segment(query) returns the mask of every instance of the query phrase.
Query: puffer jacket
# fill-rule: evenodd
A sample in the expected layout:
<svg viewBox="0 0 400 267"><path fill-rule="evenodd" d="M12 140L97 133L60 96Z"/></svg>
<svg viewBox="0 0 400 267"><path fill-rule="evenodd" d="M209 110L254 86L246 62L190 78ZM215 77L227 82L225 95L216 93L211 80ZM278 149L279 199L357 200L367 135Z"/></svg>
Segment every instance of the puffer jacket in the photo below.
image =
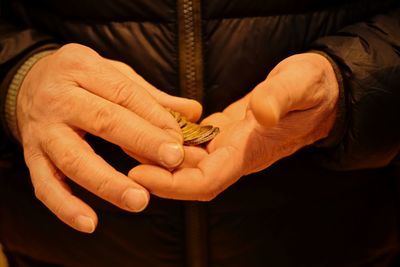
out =
<svg viewBox="0 0 400 267"><path fill-rule="evenodd" d="M205 116L221 110L253 89L279 61L291 55L311 50L323 51L337 64L343 78L343 90L338 117L332 133L325 142L307 147L260 172L244 177L210 202L188 202L163 199L152 196L149 207L141 213L133 214L114 207L71 182L74 193L92 206L99 215L99 227L92 235L78 233L62 223L35 198L20 148L8 138L4 129L1 133L0 189L0 240L12 266L51 266L84 267L91 266L184 267L255 267L259 266L288 267L304 266L321 267L397 266L396 259L399 252L399 177L400 119L400 2L396 0L325 0L270 0L260 1L230 0L121 0L105 1L83 0L2 0L0 14L0 71L2 101L15 69L30 55L53 43L63 44L74 42L91 47L103 56L127 63L152 84L170 94L194 98L203 103ZM90 135L86 137L97 153L120 171L126 173L137 163L114 145Z"/></svg>

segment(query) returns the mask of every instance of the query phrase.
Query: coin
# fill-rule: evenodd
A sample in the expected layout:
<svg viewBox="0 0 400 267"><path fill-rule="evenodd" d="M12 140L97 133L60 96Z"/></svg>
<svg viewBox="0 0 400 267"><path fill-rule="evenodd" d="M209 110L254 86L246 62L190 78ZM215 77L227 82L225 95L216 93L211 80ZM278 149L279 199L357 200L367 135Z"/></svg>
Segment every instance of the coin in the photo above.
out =
<svg viewBox="0 0 400 267"><path fill-rule="evenodd" d="M207 142L213 139L219 132L219 128L209 125L200 125L189 121L183 116L178 112L170 110L169 111L177 122L180 127L182 131L184 141L184 145L199 145Z"/></svg>
<svg viewBox="0 0 400 267"><path fill-rule="evenodd" d="M183 143L186 145L197 145L208 142L209 141L213 139L219 132L219 128L215 127L214 126L212 130L209 134L196 138L197 139L187 140Z"/></svg>

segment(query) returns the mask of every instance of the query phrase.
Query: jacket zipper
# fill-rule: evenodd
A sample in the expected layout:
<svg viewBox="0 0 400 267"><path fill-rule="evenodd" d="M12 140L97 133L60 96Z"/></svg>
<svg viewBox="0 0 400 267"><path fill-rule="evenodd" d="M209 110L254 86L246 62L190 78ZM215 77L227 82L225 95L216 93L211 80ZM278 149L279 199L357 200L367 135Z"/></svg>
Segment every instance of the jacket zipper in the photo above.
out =
<svg viewBox="0 0 400 267"><path fill-rule="evenodd" d="M201 22L201 5L200 0L177 0L178 16L179 62L180 90L181 96L197 100L201 103L203 99L203 74ZM207 248L207 234L205 208L205 203L197 202L185 202L185 233L186 241L185 245L186 253L186 265L189 267L208 267Z"/></svg>
<svg viewBox="0 0 400 267"><path fill-rule="evenodd" d="M178 0L178 18L179 40L179 62L180 84L181 95L184 97L191 98L201 102L203 97L203 73L202 50L201 25L200 0Z"/></svg>

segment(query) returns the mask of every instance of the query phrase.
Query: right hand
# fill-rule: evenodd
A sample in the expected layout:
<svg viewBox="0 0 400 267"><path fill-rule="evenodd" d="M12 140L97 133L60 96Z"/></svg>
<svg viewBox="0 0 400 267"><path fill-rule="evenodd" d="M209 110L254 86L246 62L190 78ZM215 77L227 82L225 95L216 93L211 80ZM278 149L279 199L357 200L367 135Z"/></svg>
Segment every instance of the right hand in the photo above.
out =
<svg viewBox="0 0 400 267"><path fill-rule="evenodd" d="M17 100L17 120L21 142L23 146L25 160L29 169L36 196L40 200L65 223L82 232L93 232L97 224L97 217L94 211L84 202L72 194L64 180L67 177L98 196L125 210L137 212L143 210L148 205L149 195L147 190L110 166L105 160L98 156L83 138L86 132L100 137L121 147L130 155L142 162L151 162L167 168L174 168L183 161L182 135L178 124L165 108L170 108L179 112L194 121L200 117L202 105L192 100L170 96L153 87L124 63L105 59L88 47L75 44L69 44L62 47L53 54L46 56L35 63L24 79Z"/></svg>

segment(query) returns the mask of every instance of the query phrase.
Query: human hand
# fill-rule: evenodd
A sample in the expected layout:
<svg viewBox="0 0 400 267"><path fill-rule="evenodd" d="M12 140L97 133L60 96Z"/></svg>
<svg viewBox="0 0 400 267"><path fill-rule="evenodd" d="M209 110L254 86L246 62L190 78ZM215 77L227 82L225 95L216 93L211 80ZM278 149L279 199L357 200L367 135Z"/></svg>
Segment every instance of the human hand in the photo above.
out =
<svg viewBox="0 0 400 267"><path fill-rule="evenodd" d="M97 223L96 214L85 202L74 196L64 181L66 176L91 192L123 209L130 211L140 211L146 207L149 199L147 190L110 166L101 157L96 154L83 137L88 132L120 146L128 153L140 161L158 164L167 168L173 168L179 165L184 158L180 128L172 116L165 108L171 108L183 114L192 120L196 120L200 117L201 105L192 100L170 96L154 88L128 66L120 62L105 59L89 48L81 45L70 44L64 46L54 53L39 60L27 74L21 86L17 102L17 121L26 163L29 168L36 196L54 213L63 221L75 229L85 232L93 232Z"/></svg>
<svg viewBox="0 0 400 267"><path fill-rule="evenodd" d="M227 107L223 112L214 114L205 119L201 124L209 124L220 127L221 131L207 146L206 150L195 148L185 156L190 163L172 172L152 165L140 165L132 169L128 175L135 181L145 187L152 193L161 197L176 199L208 201L212 199L236 181L242 176L262 170L279 160L294 153L301 148L327 136L334 123L338 94L338 83L332 67L328 60L319 54L307 53L293 56L284 60L275 67L264 81L243 98Z"/></svg>

